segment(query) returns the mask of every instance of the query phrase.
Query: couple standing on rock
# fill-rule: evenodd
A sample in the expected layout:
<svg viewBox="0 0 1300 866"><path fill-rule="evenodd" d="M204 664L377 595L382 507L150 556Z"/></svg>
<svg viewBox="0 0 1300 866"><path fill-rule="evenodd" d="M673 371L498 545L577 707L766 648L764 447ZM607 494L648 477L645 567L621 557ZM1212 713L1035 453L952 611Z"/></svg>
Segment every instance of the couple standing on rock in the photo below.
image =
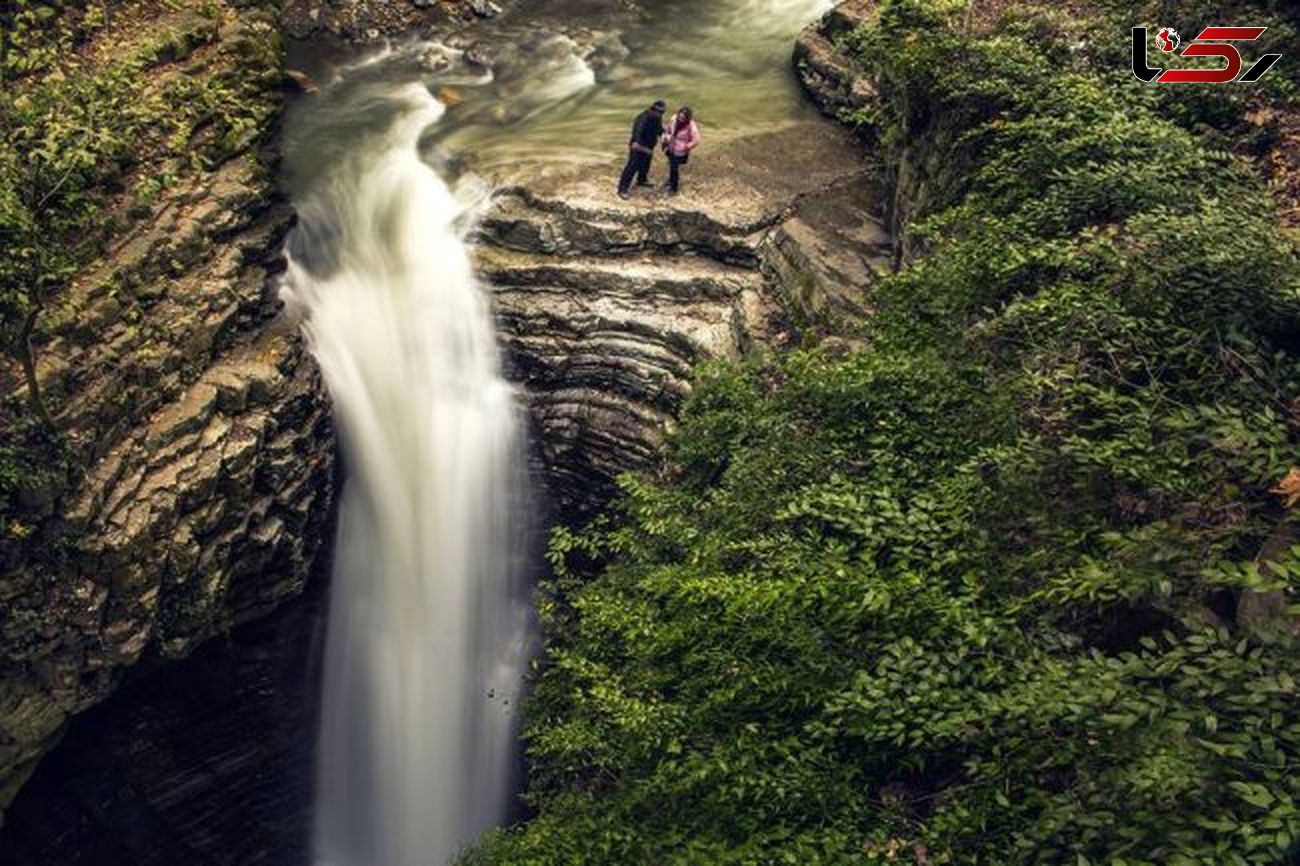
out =
<svg viewBox="0 0 1300 866"><path fill-rule="evenodd" d="M672 195L678 194L680 181L680 167L688 162L690 152L700 143L700 134L691 107L682 107L665 128L663 120L667 106L663 100L657 100L650 108L637 115L633 124L628 160L619 181L618 192L620 198L628 199L634 178L640 186L650 186L649 174L655 146L661 146L669 159L670 171L667 187Z"/></svg>

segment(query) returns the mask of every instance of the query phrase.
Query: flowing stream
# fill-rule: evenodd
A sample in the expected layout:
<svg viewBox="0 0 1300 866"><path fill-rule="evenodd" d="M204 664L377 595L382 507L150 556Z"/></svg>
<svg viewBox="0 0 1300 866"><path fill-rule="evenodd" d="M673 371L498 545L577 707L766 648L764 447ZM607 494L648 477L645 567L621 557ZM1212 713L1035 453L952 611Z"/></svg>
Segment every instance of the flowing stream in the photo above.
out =
<svg viewBox="0 0 1300 866"><path fill-rule="evenodd" d="M693 103L707 132L737 134L805 112L787 64L796 30L830 5L830 0L664 0L637 8L583 0L532 0L504 20L474 30L495 56L476 58L474 45L408 42L341 63L317 58L311 71L323 88L292 110L285 131L286 181L301 220L289 239L284 297L301 322L333 400L348 476L342 495L327 637L315 842L318 866L443 866L479 834L507 819L519 786L516 707L535 638L521 541L529 535L524 447L515 396L503 378L487 295L475 278L464 238L487 184L476 178L527 159L540 170L581 154L620 152L632 115L654 97Z"/></svg>

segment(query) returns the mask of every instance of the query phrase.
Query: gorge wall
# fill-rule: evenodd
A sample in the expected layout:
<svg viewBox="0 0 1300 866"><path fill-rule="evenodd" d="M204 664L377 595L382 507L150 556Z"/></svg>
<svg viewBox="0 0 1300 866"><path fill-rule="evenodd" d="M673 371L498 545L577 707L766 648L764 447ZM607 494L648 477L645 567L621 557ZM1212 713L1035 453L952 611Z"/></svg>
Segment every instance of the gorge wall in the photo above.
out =
<svg viewBox="0 0 1300 866"><path fill-rule="evenodd" d="M302 590L322 545L330 517L332 446L329 415L319 378L294 330L272 326L279 306L269 285L279 244L293 216L276 194L257 136L210 166L181 174L146 209L128 195L108 203L109 222L133 212L105 244L105 252L56 293L37 341L40 382L68 453L66 473L21 493L21 520L11 522L0 581L0 803L6 805L41 755L57 740L67 719L104 699L137 661L181 658L212 636L264 613ZM120 43L143 36L172 40L176 47L151 69L156 88L181 78L226 87L250 58L278 45L273 16L258 8L221 8L216 18L170 10L122 9L120 23L99 38ZM160 161L137 166L144 173L171 170ZM134 14L158 15L142 29Z"/></svg>
<svg viewBox="0 0 1300 866"><path fill-rule="evenodd" d="M15 43L8 57L28 64L11 83L20 111L54 95L49 115L31 120L36 131L58 122L58 98L76 99L81 109L132 118L104 125L103 134L129 137L84 168L98 217L93 227L97 254L52 294L33 340L39 380L58 435L58 465L18 491L0 549L0 816L40 758L58 741L70 718L107 698L135 665L183 659L210 638L263 615L302 592L328 543L332 524L334 445L327 397L295 325L283 320L274 282L293 212L276 189L275 135L286 91L281 32L357 37L475 18L465 3L416 4L217 2L196 6L125 0L105 6L102 18L69 10ZM16 431L27 396L17 364L5 360L0 428ZM53 451L31 458L54 465Z"/></svg>

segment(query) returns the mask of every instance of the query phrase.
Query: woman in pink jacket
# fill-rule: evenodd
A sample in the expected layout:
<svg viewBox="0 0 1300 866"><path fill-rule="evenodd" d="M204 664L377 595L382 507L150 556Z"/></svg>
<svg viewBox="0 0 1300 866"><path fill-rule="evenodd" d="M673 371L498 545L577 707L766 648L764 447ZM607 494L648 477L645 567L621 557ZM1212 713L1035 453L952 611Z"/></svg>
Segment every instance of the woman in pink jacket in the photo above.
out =
<svg viewBox="0 0 1300 866"><path fill-rule="evenodd" d="M670 164L670 176L667 187L674 196L679 191L680 167L688 161L691 152L700 142L700 133L697 125L693 120L693 113L691 107L682 107L677 113L664 131L664 148Z"/></svg>

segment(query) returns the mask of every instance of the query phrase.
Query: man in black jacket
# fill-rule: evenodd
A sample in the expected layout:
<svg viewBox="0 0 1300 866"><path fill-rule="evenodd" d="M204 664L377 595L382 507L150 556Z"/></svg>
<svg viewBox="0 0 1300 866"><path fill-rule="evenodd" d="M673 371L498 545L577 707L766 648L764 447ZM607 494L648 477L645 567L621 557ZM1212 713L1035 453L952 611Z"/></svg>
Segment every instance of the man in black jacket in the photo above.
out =
<svg viewBox="0 0 1300 866"><path fill-rule="evenodd" d="M638 114L634 122L629 147L629 157L618 184L618 193L620 197L626 199L630 197L630 189L634 176L641 186L649 186L648 174L651 166L654 149L658 145L663 132L663 117L666 110L666 103L662 100L657 100L650 108Z"/></svg>

